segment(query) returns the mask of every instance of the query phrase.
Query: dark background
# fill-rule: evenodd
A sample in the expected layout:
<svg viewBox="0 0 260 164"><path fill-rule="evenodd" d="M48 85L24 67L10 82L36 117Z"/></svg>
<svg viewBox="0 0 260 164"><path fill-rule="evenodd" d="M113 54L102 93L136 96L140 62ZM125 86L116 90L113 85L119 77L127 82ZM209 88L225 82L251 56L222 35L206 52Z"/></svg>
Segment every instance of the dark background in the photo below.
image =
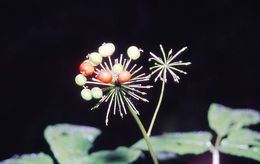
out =
<svg viewBox="0 0 260 164"><path fill-rule="evenodd" d="M191 61L192 65L184 68L189 75L180 75L181 79L180 84L174 83L169 75L165 96L161 110L153 132L154 135L172 131L194 131L199 130L210 131L207 122L207 110L211 102L217 102L232 107L260 109L260 80L259 76L260 34L260 0L252 0L174 1L96 1L45 1L1 1L0 5L1 25L0 48L1 80L0 127L1 131L0 146L0 160L8 158L15 154L38 152L42 151L51 155L49 147L43 137L43 130L47 125L59 123L67 123L94 126L102 130L102 134L96 141L94 150L107 149L113 149L120 145L129 146L142 137L136 124L130 115L121 120L118 116L110 116L110 124L107 128L104 121L107 105L103 105L93 113L89 110L96 102L84 102L80 96L80 88L74 83L74 77L79 73L78 67L87 53L97 50L99 45L104 42L113 42L116 46L116 53L125 53L127 48L132 45L136 45L146 51L138 62L139 66L148 59L149 51L159 54L159 43L163 44L167 52L171 47L175 52L184 46L188 46L188 50L178 58L184 61ZM149 91L148 97L152 102L148 104L136 102L141 114L141 119L147 128L149 123L160 92L160 83L156 83L154 88ZM210 152L199 156L187 156L178 158L169 163L210 163L211 159ZM253 160L221 154L221 163L258 163ZM147 163L151 163L149 154L147 154ZM141 158L137 163L145 163ZM253 129L259 130L259 126L254 126Z"/></svg>

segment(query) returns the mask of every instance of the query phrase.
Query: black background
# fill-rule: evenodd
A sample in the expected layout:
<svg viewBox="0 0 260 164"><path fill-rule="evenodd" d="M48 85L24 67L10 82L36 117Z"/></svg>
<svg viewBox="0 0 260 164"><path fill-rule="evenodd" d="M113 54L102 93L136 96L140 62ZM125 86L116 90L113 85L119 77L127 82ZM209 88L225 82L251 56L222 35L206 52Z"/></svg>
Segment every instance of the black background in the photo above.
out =
<svg viewBox="0 0 260 164"><path fill-rule="evenodd" d="M105 42L113 42L116 46L116 54L125 53L127 48L132 45L136 45L142 48L145 52L137 64L146 66L150 51L159 54L159 43L163 44L167 51L172 47L174 52L185 46L189 49L178 58L185 61L191 61L192 65L184 68L189 75L181 75L181 81L178 85L168 76L169 81L166 86L165 97L153 133L154 135L173 131L194 131L199 130L210 131L207 122L207 110L211 102L217 102L232 107L260 109L260 92L259 63L260 47L260 0L247 0L179 1L55 1L44 1L1 1L0 5L1 25L0 47L1 81L0 125L1 133L0 146L0 160L8 158L15 154L38 152L42 151L51 155L49 148L43 137L43 130L47 125L59 123L67 123L94 126L102 130L102 135L97 139L93 151L103 149L113 149L120 145L129 146L142 137L136 124L130 114L123 119L118 116L110 116L110 124L107 128L104 123L107 104L103 105L93 113L89 110L96 102L84 102L80 96L80 88L74 83L74 77L79 73L77 68L87 53L97 50L99 45ZM148 99L152 101L148 104L136 102L144 124L147 128L160 93L160 81L149 92ZM201 163L210 163L211 159L210 152L199 156L184 156L170 162L171 163L186 163L190 164ZM253 160L221 154L221 163L258 163ZM135 163L151 163L149 153L146 162L141 159ZM254 130L259 130L259 126L252 126Z"/></svg>

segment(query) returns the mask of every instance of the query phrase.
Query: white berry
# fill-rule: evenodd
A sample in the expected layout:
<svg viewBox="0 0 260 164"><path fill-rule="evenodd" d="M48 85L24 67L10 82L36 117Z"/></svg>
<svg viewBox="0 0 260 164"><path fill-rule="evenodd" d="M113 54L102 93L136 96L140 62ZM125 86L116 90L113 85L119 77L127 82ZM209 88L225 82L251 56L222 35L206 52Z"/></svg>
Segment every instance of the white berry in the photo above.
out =
<svg viewBox="0 0 260 164"><path fill-rule="evenodd" d="M92 95L90 90L85 88L81 91L81 96L84 100L89 101L92 99Z"/></svg>
<svg viewBox="0 0 260 164"><path fill-rule="evenodd" d="M123 69L123 66L120 64L115 64L112 69L113 71L116 75L120 73Z"/></svg>
<svg viewBox="0 0 260 164"><path fill-rule="evenodd" d="M77 85L82 86L86 84L87 83L87 79L84 75L80 74L79 74L75 77L75 81Z"/></svg>
<svg viewBox="0 0 260 164"><path fill-rule="evenodd" d="M103 95L103 94L102 90L98 87L95 87L91 89L91 93L94 98L96 99L100 99Z"/></svg>
<svg viewBox="0 0 260 164"><path fill-rule="evenodd" d="M91 52L93 53L89 54L89 61L95 65L93 66L96 66L102 63L102 55L96 52Z"/></svg>
<svg viewBox="0 0 260 164"><path fill-rule="evenodd" d="M102 45L101 45L98 50L99 54L100 54L104 57L107 57L113 55L114 51L115 51L115 47L113 43L106 43Z"/></svg>
<svg viewBox="0 0 260 164"><path fill-rule="evenodd" d="M140 56L140 51L136 46L132 46L127 49L127 53L130 59L135 60L137 60Z"/></svg>

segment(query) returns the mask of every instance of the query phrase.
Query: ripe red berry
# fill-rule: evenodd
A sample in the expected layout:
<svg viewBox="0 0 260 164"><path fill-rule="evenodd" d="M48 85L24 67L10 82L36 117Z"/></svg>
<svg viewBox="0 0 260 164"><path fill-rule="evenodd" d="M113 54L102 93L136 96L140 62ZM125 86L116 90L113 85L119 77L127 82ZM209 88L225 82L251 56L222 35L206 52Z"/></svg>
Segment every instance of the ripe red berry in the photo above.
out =
<svg viewBox="0 0 260 164"><path fill-rule="evenodd" d="M130 72L126 71L123 71L119 73L118 76L118 81L121 83L129 81L131 79L131 75Z"/></svg>
<svg viewBox="0 0 260 164"><path fill-rule="evenodd" d="M85 61L81 63L79 68L80 72L86 76L92 75L94 71L94 67L93 64L92 64L89 62Z"/></svg>
<svg viewBox="0 0 260 164"><path fill-rule="evenodd" d="M104 83L110 83L111 82L113 78L111 72L104 70L102 70L98 73L97 78L97 79Z"/></svg>

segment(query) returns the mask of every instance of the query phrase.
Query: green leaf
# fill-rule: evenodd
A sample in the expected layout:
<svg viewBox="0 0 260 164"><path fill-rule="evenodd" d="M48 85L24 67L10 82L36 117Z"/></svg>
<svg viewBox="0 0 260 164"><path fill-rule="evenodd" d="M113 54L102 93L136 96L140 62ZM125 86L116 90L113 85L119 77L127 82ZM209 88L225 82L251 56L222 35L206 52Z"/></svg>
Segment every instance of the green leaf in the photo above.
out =
<svg viewBox="0 0 260 164"><path fill-rule="evenodd" d="M45 138L50 146L52 151L53 151L55 157L58 161L61 164L70 164L75 163L80 164L91 163L91 158L87 155L88 151L92 146L94 141L99 134L101 133L100 130L93 127L64 124L58 124L53 126L49 126L45 129L44 134Z"/></svg>
<svg viewBox="0 0 260 164"><path fill-rule="evenodd" d="M138 150L128 149L130 148L124 147L119 147L115 150L111 151L105 150L92 153L91 156L93 159L93 160L92 164L125 164L130 163L138 159L142 152Z"/></svg>
<svg viewBox="0 0 260 164"><path fill-rule="evenodd" d="M200 154L205 152L209 150L211 146L212 146L210 140L211 142L212 135L208 132L187 132L185 133L167 133L162 135L150 137L150 140L155 153L162 152L170 152L182 155L185 154ZM148 150L148 149L144 140L143 138L136 143L131 147L134 148L144 150Z"/></svg>
<svg viewBox="0 0 260 164"><path fill-rule="evenodd" d="M134 161L141 155L141 151L137 150L130 149L126 147L120 147L115 150L109 151L110 150L100 151L89 154L89 150L93 145L93 143L96 138L101 132L97 129L93 127L73 125L67 124L58 124L53 126L48 126L45 130L44 134L46 139L50 146L56 158L60 164L84 164L88 163L95 164L126 164Z"/></svg>
<svg viewBox="0 0 260 164"><path fill-rule="evenodd" d="M156 158L161 161L166 161L177 157L176 153L170 152L160 151L156 151L155 154Z"/></svg>
<svg viewBox="0 0 260 164"><path fill-rule="evenodd" d="M232 110L231 108L218 104L214 103L210 105L208 115L208 119L210 128L214 130L220 137L227 135L230 131L239 129L243 127L259 123L260 121L260 113L252 109L240 109Z"/></svg>
<svg viewBox="0 0 260 164"><path fill-rule="evenodd" d="M218 148L221 152L238 156L241 156L257 160L258 161L260 161L260 133L258 132L247 129L242 129L234 131L233 131L229 134L227 138L222 140L220 147Z"/></svg>
<svg viewBox="0 0 260 164"><path fill-rule="evenodd" d="M14 157L0 162L0 164L53 164L53 160L47 155L43 153L38 153L40 154L27 154L20 156L16 156Z"/></svg>

